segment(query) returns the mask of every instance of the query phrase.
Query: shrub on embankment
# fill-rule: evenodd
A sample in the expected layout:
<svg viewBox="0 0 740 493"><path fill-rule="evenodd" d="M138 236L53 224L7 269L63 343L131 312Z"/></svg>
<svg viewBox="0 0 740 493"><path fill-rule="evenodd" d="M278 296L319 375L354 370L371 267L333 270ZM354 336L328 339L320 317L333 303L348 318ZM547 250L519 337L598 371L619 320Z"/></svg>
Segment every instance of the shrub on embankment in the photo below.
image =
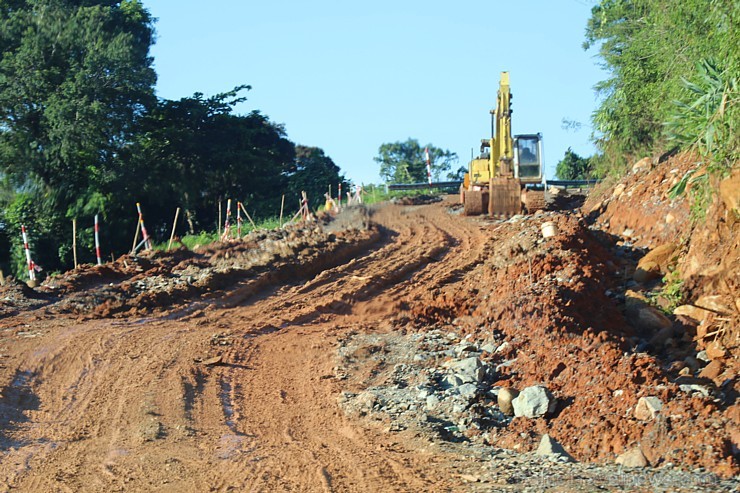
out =
<svg viewBox="0 0 740 493"><path fill-rule="evenodd" d="M731 167L736 166L740 157L740 96L738 89L740 73L740 2L735 0L602 0L593 9L586 30L585 48L596 47L609 77L596 86L602 100L593 116L596 142L602 153L597 166L601 174L624 172L627 164L645 156L677 148L683 150L695 148L703 155L712 172L726 174Z"/></svg>

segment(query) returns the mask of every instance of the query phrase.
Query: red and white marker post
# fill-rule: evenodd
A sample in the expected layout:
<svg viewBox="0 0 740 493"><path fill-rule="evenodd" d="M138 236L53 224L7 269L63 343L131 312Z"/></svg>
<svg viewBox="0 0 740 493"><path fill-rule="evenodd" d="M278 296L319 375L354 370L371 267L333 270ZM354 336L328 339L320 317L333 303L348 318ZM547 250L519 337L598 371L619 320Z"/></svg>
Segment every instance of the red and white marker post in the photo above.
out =
<svg viewBox="0 0 740 493"><path fill-rule="evenodd" d="M147 250L151 250L151 241L144 224L142 211L141 209L140 202L136 204L139 217L139 224L142 234L142 242L137 245L134 249L132 253L135 254L138 249L143 245L145 245Z"/></svg>
<svg viewBox="0 0 740 493"><path fill-rule="evenodd" d="M341 181L338 185L338 189L337 208L340 209L341 209L342 196L342 186Z"/></svg>
<svg viewBox="0 0 740 493"><path fill-rule="evenodd" d="M425 149L425 156L427 167L428 182L430 187L432 186L432 180L431 169L430 156L429 151L427 146Z"/></svg>
<svg viewBox="0 0 740 493"><path fill-rule="evenodd" d="M29 280L36 280L35 271L35 266L31 256L25 225L22 225L22 237L24 244L24 248L27 261L29 276Z"/></svg>
<svg viewBox="0 0 740 493"><path fill-rule="evenodd" d="M94 234L96 254L97 261L97 265L102 265L101 253L100 253L99 230L99 224L98 217L97 213L94 217Z"/></svg>
<svg viewBox="0 0 740 493"><path fill-rule="evenodd" d="M226 216L224 226L224 232L221 238L222 241L230 238L230 227L231 205L231 199L227 199L227 205Z"/></svg>

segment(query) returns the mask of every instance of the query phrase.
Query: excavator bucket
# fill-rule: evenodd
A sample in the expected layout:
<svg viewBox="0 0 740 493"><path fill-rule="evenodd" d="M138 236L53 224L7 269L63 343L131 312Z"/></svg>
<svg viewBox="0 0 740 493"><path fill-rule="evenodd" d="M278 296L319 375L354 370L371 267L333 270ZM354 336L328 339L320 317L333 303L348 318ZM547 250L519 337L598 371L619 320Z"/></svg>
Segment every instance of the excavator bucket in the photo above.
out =
<svg viewBox="0 0 740 493"><path fill-rule="evenodd" d="M521 185L518 179L506 177L491 178L490 186L489 213L492 217L509 217L521 213L522 208L521 197Z"/></svg>
<svg viewBox="0 0 740 493"><path fill-rule="evenodd" d="M464 215L467 216L471 216L483 214L486 209L489 199L489 195L488 191L478 190L465 190L463 193Z"/></svg>

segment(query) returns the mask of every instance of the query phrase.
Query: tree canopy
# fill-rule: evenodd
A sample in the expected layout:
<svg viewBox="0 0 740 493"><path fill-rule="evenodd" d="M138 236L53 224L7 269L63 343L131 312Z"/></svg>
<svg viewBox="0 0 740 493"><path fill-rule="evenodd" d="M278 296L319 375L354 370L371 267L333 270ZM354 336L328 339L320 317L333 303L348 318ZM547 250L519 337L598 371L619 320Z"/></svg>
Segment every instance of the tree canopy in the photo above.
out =
<svg viewBox="0 0 740 493"><path fill-rule="evenodd" d="M324 203L324 193L331 193L332 198L336 196L338 185L341 184L344 191L350 191L349 184L339 168L330 157L326 156L321 148L298 145L296 149L296 156L294 164L287 173L289 195L298 197L302 191L307 192L310 207L316 207Z"/></svg>
<svg viewBox="0 0 740 493"><path fill-rule="evenodd" d="M18 231L21 222L31 225L32 235L44 236L37 241L59 246L39 249L40 263L54 266L69 260L70 231L60 225L81 213L103 210L126 173L126 165L138 121L154 101L154 85L156 77L149 52L154 33L150 15L137 0L112 1L0 0L0 167L9 190L18 193L16 204L7 209L3 223L14 231ZM17 235L12 235L15 261L23 263Z"/></svg>
<svg viewBox="0 0 740 493"><path fill-rule="evenodd" d="M563 159L558 162L556 169L556 176L562 180L582 180L589 179L591 174L591 163L589 158L583 158L576 153L569 147L566 151Z"/></svg>
<svg viewBox="0 0 740 493"><path fill-rule="evenodd" d="M184 207L192 225L213 229L214 225L214 204L227 198L234 198L245 202L251 212L261 215L273 214L279 209L281 195L285 190L288 181L286 175L294 164L295 154L294 144L288 140L282 127L273 123L265 116L255 111L245 115L233 114L234 106L246 99L239 94L249 86L239 86L233 90L207 98L199 93L176 101L162 100L143 121L141 134L137 140L136 162L134 167L140 175L133 181L145 183L141 193L153 210L166 210L169 216L175 203Z"/></svg>
<svg viewBox="0 0 740 493"><path fill-rule="evenodd" d="M28 226L35 261L49 271L71 268L72 219L77 218L81 261L93 261L92 246L93 215L99 214L104 226L101 236L103 253L127 251L137 221L136 203L140 201L148 230L157 238L163 238L177 206L183 208L189 229L216 230L218 203L230 198L244 202L249 212L261 218L279 214L282 193L289 205L305 189L313 202L319 203L330 185L347 182L337 166L321 149L294 145L283 127L257 111L237 115L235 107L246 100L247 84L210 97L199 93L177 100L157 99L154 94L155 75L149 51L154 39L154 21L139 0L0 0L0 253L0 266L22 273L25 262L19 231L22 223Z"/></svg>
<svg viewBox="0 0 740 493"><path fill-rule="evenodd" d="M456 153L438 148L430 144L422 148L417 140L410 138L403 142L386 143L379 146L378 156L373 159L380 165L380 176L388 183L418 183L427 181L427 168L425 152L425 148L428 149L430 159L432 176L435 181L439 181L443 173L448 172L459 161Z"/></svg>

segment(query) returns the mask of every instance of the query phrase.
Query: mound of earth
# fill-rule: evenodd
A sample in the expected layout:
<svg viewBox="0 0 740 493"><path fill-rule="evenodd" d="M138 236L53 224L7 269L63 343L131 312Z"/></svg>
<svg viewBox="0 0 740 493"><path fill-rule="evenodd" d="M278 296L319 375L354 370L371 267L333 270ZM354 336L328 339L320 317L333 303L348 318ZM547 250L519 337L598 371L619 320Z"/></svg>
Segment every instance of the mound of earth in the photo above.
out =
<svg viewBox="0 0 740 493"><path fill-rule="evenodd" d="M352 258L379 238L378 232L368 224L367 211L360 206L349 209L336 220L328 215L308 224L297 223L273 231L254 231L239 240L229 240L190 251L185 247L169 252L145 251L136 256L124 255L113 262L97 266L83 265L62 275L49 277L35 292L17 282L0 291L0 295L8 293L4 298L6 314L17 308L43 305L47 314L69 313L89 317L124 317L163 311L186 305L189 313L214 300L223 305L239 303L265 287L291 280L311 277L324 270ZM34 297L44 301L31 302Z"/></svg>
<svg viewBox="0 0 740 493"><path fill-rule="evenodd" d="M508 426L483 429L485 442L509 448L534 450L545 432L556 439L578 460L608 461L638 446L649 462L657 466L668 463L700 466L730 476L737 472L736 439L733 432L739 422L734 379L713 381L700 376L707 361L694 340L695 332L680 322L670 320L648 304L633 300L636 284L631 275L642 252L625 246L624 242L592 230L584 215L547 213L488 226L491 239L487 257L458 284L436 291L411 306L413 316L407 322L417 330L436 325L469 337L472 342L497 348L481 358L497 371L491 385L493 389L519 389L542 384L557 398L557 408L549 415L535 419L515 418ZM641 398L656 398L664 408L657 416L647 419L636 409ZM543 240L540 230L544 221L555 221L560 233L550 240ZM481 398L485 406L496 406L496 400ZM467 430L467 436L480 434L481 430Z"/></svg>

